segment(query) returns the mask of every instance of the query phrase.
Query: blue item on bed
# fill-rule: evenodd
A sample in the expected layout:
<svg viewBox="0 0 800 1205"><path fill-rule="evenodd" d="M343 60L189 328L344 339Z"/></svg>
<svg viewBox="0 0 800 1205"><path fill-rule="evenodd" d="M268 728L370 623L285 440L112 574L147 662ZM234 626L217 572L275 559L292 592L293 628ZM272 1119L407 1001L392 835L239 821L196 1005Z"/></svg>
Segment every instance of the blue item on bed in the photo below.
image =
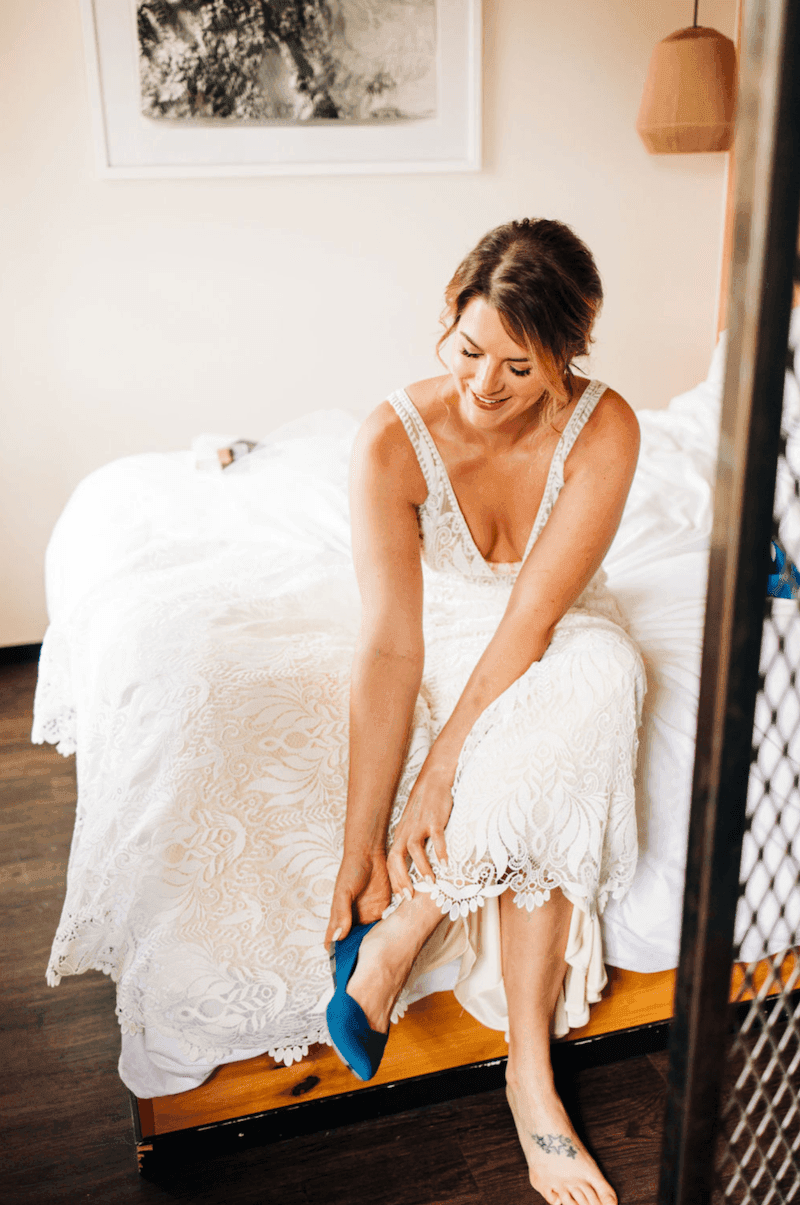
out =
<svg viewBox="0 0 800 1205"><path fill-rule="evenodd" d="M767 594L772 597L779 598L800 598L800 572L792 562L787 560L786 555L776 542L771 541L771 556L772 572L768 575Z"/></svg>

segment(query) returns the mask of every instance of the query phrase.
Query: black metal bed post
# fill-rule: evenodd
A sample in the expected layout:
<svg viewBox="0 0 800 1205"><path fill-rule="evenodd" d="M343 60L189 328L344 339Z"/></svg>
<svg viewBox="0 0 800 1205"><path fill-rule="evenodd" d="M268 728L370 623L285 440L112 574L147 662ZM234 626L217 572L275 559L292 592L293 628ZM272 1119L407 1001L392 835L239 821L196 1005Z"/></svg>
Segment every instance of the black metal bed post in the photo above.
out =
<svg viewBox="0 0 800 1205"><path fill-rule="evenodd" d="M746 0L735 155L737 182L729 311L729 330L706 615L680 959L677 981L658 1205L704 1205L711 1197L721 1078L726 1052L734 927L757 690L776 467L778 452L800 189L800 0Z"/></svg>

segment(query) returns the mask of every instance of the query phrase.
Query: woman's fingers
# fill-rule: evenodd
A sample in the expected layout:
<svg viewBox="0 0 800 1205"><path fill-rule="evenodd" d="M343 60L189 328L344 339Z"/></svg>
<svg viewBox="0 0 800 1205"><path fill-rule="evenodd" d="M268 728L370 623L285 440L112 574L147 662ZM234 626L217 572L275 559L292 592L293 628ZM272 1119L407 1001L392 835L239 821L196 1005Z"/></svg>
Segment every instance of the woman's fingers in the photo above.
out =
<svg viewBox="0 0 800 1205"><path fill-rule="evenodd" d="M413 885L409 875L406 862L405 847L395 842L387 859L387 866L393 895L401 895L405 893L413 894Z"/></svg>
<svg viewBox="0 0 800 1205"><path fill-rule="evenodd" d="M385 891L380 894L374 893L368 893L358 899L355 906L355 918L359 924L367 924L381 919L386 908L391 903L391 888L390 883L387 879Z"/></svg>
<svg viewBox="0 0 800 1205"><path fill-rule="evenodd" d="M430 838L437 859L442 865L447 863L447 853L444 829L431 827L415 833L404 840L401 832L397 835L387 863L393 892L398 895L405 888L413 888L406 864L406 854L410 857L423 879L428 878L433 880L435 876L426 851L426 843Z"/></svg>
<svg viewBox="0 0 800 1205"><path fill-rule="evenodd" d="M343 926L338 926L330 936L326 944L329 951L333 945L347 935Z"/></svg>
<svg viewBox="0 0 800 1205"><path fill-rule="evenodd" d="M423 879L428 878L433 879L434 875L425 850L423 839L415 838L408 841L408 850L417 869Z"/></svg>
<svg viewBox="0 0 800 1205"><path fill-rule="evenodd" d="M330 952L333 943L345 937L349 931L351 926L349 922L338 923L334 917L331 917L324 939L324 946Z"/></svg>
<svg viewBox="0 0 800 1205"><path fill-rule="evenodd" d="M339 890L334 892L330 917L324 940L325 949L330 949L332 942L343 939L349 932L352 922L352 901L343 891Z"/></svg>
<svg viewBox="0 0 800 1205"><path fill-rule="evenodd" d="M440 829L432 828L430 836L436 856L440 864L447 864L447 854L444 830Z"/></svg>

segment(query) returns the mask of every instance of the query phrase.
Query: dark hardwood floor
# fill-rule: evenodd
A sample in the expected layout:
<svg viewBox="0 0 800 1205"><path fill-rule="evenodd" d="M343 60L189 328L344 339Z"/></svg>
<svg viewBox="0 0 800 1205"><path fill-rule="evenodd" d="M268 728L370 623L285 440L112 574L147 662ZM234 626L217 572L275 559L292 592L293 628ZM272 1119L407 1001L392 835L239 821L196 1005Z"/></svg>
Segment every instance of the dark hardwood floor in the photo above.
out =
<svg viewBox="0 0 800 1205"><path fill-rule="evenodd" d="M494 1092L246 1152L230 1158L175 1168L156 1185L137 1176L127 1095L115 1071L119 1045L112 984L96 972L65 980L58 989L47 988L43 974L61 906L75 801L74 759L63 759L50 747L29 744L35 664L0 666L0 795L2 802L0 885L3 963L1 1024L3 1077L0 1089L0 1200L6 1205L53 1202L196 1202L200 1205L273 1202L287 1205L534 1205L542 1200L527 1184L526 1170L502 1092ZM619 1194L621 1205L655 1205L667 1055L652 1055L582 1072L561 1088L584 1137Z"/></svg>

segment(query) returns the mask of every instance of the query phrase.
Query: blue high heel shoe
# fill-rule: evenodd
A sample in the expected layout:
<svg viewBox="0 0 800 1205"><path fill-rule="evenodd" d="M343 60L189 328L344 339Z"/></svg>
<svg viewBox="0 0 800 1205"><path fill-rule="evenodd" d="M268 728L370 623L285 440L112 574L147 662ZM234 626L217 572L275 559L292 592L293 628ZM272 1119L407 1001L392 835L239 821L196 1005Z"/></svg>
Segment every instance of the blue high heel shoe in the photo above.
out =
<svg viewBox="0 0 800 1205"><path fill-rule="evenodd" d="M327 1007L326 1017L332 1042L337 1055L353 1074L362 1081L369 1080L377 1073L389 1035L372 1030L365 1014L356 1001L345 991L356 965L362 940L377 922L354 925L345 938L335 942L331 962L335 992Z"/></svg>

